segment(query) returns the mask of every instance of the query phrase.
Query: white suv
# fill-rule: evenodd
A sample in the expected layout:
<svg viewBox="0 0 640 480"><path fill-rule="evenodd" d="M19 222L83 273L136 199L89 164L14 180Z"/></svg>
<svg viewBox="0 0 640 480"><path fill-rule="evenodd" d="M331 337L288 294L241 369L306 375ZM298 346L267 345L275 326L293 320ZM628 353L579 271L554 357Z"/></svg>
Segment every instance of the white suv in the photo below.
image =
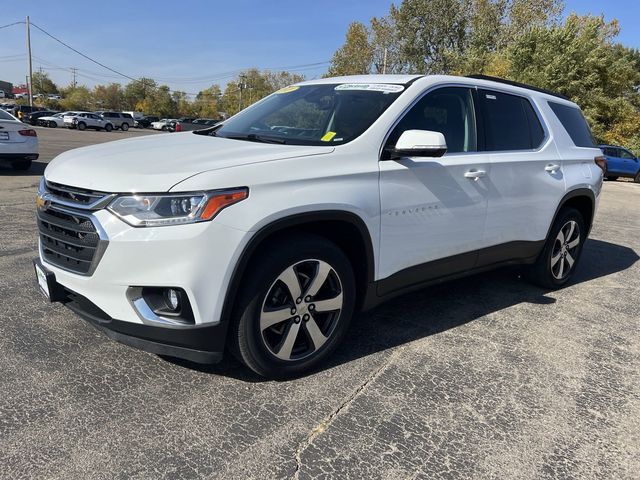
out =
<svg viewBox="0 0 640 480"><path fill-rule="evenodd" d="M112 338L148 351L206 363L220 360L226 347L256 373L270 377L298 375L323 361L343 339L354 311L366 310L393 296L450 278L510 264L524 264L531 279L547 288L563 287L571 278L590 230L606 166L577 105L558 95L495 79L407 75L384 75L320 79L284 88L229 119L206 130L126 140L65 152L48 165L38 193L39 258L34 261L41 288L52 301L61 301Z"/></svg>
<svg viewBox="0 0 640 480"><path fill-rule="evenodd" d="M114 126L112 122L94 113L84 112L73 115L67 115L63 117L64 125L71 129L86 130L86 129L103 130L109 132L113 130Z"/></svg>

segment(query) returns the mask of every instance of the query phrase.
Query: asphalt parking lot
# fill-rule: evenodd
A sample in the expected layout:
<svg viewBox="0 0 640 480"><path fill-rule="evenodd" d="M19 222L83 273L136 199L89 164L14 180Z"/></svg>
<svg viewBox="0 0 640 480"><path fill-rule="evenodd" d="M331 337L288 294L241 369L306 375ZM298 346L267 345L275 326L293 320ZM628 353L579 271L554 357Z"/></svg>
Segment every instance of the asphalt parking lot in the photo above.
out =
<svg viewBox="0 0 640 480"><path fill-rule="evenodd" d="M627 182L606 182L597 216L574 282L562 291L548 292L525 283L516 270L507 269L441 285L397 299L355 319L349 338L326 368L310 376L287 382L261 381L230 358L211 368L165 359L115 343L63 307L45 303L36 287L31 261L36 254L35 191L45 165L56 153L83 145L149 133L145 132L84 132L38 128L42 157L27 174L0 168L0 287L3 299L0 346L0 478L265 478L488 478L529 479L548 478L633 479L640 473L640 214L640 185Z"/></svg>

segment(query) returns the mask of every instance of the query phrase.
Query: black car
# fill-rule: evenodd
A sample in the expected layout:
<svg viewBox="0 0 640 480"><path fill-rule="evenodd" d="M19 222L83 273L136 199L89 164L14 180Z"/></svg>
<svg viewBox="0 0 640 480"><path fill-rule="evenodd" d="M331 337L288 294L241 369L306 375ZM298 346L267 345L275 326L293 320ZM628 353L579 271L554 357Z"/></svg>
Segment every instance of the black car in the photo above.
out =
<svg viewBox="0 0 640 480"><path fill-rule="evenodd" d="M145 116L136 120L135 119L134 126L137 128L148 128L151 124L153 122L159 121L159 117L155 116Z"/></svg>
<svg viewBox="0 0 640 480"><path fill-rule="evenodd" d="M44 111L40 111L28 113L24 115L23 121L32 125L36 125L39 118L47 116L51 116L60 112L54 111L50 111L46 110Z"/></svg>

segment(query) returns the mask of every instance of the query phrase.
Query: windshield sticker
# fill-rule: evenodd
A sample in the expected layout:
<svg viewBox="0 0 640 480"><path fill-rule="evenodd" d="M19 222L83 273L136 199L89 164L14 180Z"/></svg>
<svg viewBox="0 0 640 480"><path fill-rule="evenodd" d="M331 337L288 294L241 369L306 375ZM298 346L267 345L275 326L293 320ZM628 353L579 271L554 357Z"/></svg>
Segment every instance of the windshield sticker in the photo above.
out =
<svg viewBox="0 0 640 480"><path fill-rule="evenodd" d="M384 93L396 93L400 92L404 90L404 85L388 84L342 84L335 87L335 91L351 90L378 91Z"/></svg>
<svg viewBox="0 0 640 480"><path fill-rule="evenodd" d="M280 94L289 93L295 91L299 89L299 86L287 86L275 92L276 94Z"/></svg>
<svg viewBox="0 0 640 480"><path fill-rule="evenodd" d="M326 142L327 142L331 141L336 134L336 132L330 131L328 131L322 138L321 136L321 141Z"/></svg>

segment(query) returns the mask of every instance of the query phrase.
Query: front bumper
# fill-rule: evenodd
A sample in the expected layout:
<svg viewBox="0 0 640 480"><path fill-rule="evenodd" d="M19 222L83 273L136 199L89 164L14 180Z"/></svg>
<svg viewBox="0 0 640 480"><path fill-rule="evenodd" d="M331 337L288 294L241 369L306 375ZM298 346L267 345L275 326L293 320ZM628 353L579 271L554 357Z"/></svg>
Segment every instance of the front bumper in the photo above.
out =
<svg viewBox="0 0 640 480"><path fill-rule="evenodd" d="M193 362L207 364L219 362L223 356L226 334L226 323L198 325L169 325L157 326L135 323L114 319L85 297L65 287L56 281L54 275L50 271L49 288L51 301L61 303L112 339L119 342L151 353L185 359ZM34 262L42 266L40 260L36 258Z"/></svg>

